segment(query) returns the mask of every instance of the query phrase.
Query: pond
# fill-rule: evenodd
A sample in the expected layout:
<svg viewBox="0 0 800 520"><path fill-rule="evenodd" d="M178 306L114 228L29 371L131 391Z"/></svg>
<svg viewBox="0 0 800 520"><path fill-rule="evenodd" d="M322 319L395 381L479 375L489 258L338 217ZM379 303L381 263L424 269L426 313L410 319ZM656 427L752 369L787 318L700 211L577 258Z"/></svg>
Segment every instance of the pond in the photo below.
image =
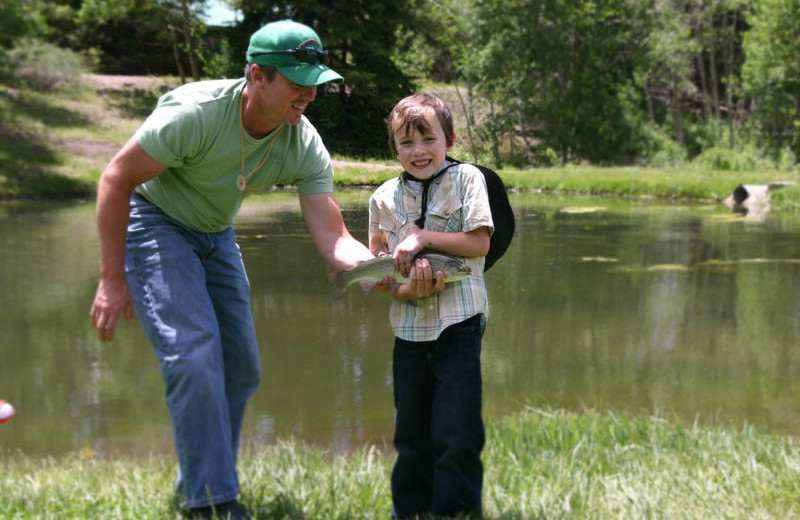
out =
<svg viewBox="0 0 800 520"><path fill-rule="evenodd" d="M487 274L492 313L483 343L484 415L491 422L526 407L653 414L690 421L749 424L774 432L800 435L800 303L794 282L800 275L800 217L775 213L760 221L734 216L721 206L514 194L511 199L518 219L517 234L506 256ZM112 344L99 343L87 317L99 271L93 202L65 204L7 203L0 206L0 397L16 406L17 416L0 426L0 448L36 456L57 456L76 451L107 455L142 456L172 453L171 435L158 365L138 324L122 323ZM252 285L252 301L263 362L263 383L249 405L244 432L246 442L265 444L291 436L338 450L355 449L367 443L390 445L392 428L391 333L388 323L388 297L352 288L342 300L333 300L325 280L325 267L308 235L294 193L277 192L247 202L236 225ZM337 192L351 233L366 241L368 191Z"/></svg>

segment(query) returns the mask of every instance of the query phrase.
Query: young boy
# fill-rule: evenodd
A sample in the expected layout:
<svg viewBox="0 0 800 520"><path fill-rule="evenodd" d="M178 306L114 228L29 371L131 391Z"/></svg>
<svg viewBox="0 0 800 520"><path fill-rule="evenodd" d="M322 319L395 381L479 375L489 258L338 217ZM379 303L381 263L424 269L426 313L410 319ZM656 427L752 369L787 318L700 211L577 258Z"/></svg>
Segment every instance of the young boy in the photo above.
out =
<svg viewBox="0 0 800 520"><path fill-rule="evenodd" d="M394 396L396 414L394 444L398 454L391 478L394 518L414 518L430 514L439 516L480 515L483 472L480 456L485 440L481 409L482 385L480 359L481 339L488 314L488 299L483 277L484 258L489 248L493 225L484 177L478 169L468 164L451 164L445 159L455 140L451 113L445 103L432 95L416 94L403 99L394 107L387 120L389 143L405 172L382 185L374 192L369 205L369 245L374 255L392 254L397 269L411 278L404 285L392 285L388 278L377 287L393 297L389 318L395 335L393 358ZM433 274L428 260L413 258L424 249L464 258L472 273L467 279L445 285L442 272Z"/></svg>

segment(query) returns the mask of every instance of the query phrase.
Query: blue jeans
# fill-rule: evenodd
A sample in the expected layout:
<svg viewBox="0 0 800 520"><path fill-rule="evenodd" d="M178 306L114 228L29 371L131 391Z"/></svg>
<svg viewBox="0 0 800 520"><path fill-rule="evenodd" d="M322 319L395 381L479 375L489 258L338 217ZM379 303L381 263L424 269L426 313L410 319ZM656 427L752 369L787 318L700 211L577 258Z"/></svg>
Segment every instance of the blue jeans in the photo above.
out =
<svg viewBox="0 0 800 520"><path fill-rule="evenodd" d="M482 386L480 356L483 327L481 314L446 328L437 340L428 342L411 342L396 338L393 355L395 414L394 445L398 453L391 477L393 517L406 518L428 514L450 516L461 514L480 514L483 477L483 467L479 456L486 440L481 415Z"/></svg>
<svg viewBox="0 0 800 520"><path fill-rule="evenodd" d="M234 500L240 493L236 470L237 452L246 403L260 382L260 362L250 304L250 288L233 228L217 233L199 233L184 226L135 193L132 198L126 250L126 276L134 298L137 315L153 346L166 384L166 398L172 421L174 439L179 465L178 492L185 497L188 507L193 508Z"/></svg>

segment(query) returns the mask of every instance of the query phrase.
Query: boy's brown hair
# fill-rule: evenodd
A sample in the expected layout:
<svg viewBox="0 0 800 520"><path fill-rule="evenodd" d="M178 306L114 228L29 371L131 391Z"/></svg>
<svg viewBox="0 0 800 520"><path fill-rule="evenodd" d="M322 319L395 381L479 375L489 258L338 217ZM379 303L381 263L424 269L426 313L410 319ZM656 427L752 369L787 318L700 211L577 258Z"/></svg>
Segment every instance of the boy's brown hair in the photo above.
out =
<svg viewBox="0 0 800 520"><path fill-rule="evenodd" d="M415 130L424 134L430 133L431 130L424 116L429 110L433 111L439 121L446 138L447 148L453 146L454 138L453 120L451 112L447 104L437 97L429 94L413 94L399 101L394 107L386 120L388 132L388 143L393 154L397 155L397 148L394 135L397 130L404 129L407 136Z"/></svg>

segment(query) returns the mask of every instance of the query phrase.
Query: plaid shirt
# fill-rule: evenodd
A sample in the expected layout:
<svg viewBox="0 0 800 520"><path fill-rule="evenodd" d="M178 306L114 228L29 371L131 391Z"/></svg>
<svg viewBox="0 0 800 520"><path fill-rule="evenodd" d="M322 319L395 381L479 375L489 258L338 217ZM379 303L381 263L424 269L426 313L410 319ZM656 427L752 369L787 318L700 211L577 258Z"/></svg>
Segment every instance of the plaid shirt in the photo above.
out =
<svg viewBox="0 0 800 520"><path fill-rule="evenodd" d="M483 276L484 256L464 259L473 272L468 278L460 282L448 283L443 291L428 298L406 301L393 299L390 311L390 320L395 336L408 341L429 341L437 339L445 328L478 314L488 317L488 297ZM436 177L430 185L425 222L425 229L448 232L468 232L486 225L493 232L493 225L485 181L482 173L471 164L458 164ZM383 232L390 251L409 235L418 229L414 223L421 213L421 182L397 177L382 184L369 199L369 231L370 237ZM453 163L445 162L443 168Z"/></svg>

